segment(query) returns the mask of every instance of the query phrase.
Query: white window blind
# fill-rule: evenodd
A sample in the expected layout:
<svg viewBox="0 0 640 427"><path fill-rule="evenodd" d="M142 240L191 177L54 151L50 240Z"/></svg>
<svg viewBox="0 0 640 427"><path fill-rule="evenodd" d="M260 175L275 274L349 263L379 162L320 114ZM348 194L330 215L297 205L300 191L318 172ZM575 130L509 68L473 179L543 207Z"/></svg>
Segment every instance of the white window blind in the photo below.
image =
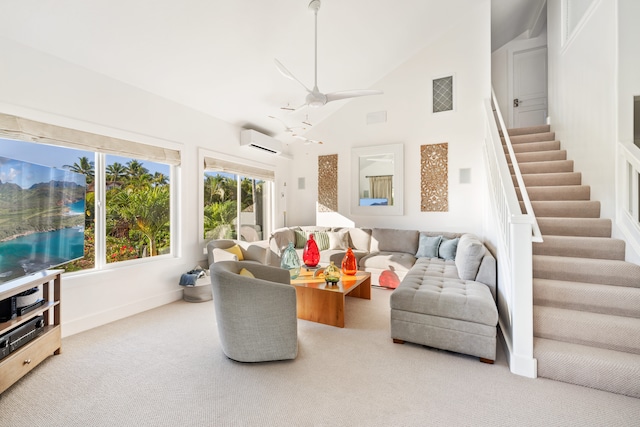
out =
<svg viewBox="0 0 640 427"><path fill-rule="evenodd" d="M94 151L126 157L136 158L174 165L180 165L180 151L126 140L119 139L39 122L15 116L0 113L0 136L26 141L46 143L82 150Z"/></svg>
<svg viewBox="0 0 640 427"><path fill-rule="evenodd" d="M204 157L204 164L205 170L212 171L226 172L240 175L244 177L261 179L268 181L275 181L275 175L274 171L223 160L209 157Z"/></svg>

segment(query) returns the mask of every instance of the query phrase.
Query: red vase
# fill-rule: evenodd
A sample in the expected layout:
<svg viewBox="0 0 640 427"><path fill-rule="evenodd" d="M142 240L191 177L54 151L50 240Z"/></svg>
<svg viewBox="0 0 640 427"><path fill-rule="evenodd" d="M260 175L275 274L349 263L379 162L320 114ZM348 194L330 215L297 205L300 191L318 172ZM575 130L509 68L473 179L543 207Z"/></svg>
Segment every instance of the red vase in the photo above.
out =
<svg viewBox="0 0 640 427"><path fill-rule="evenodd" d="M351 248L347 248L347 251L342 261L342 273L346 275L355 275L357 271L357 261L355 256Z"/></svg>
<svg viewBox="0 0 640 427"><path fill-rule="evenodd" d="M303 253L303 261L305 265L309 267L313 267L317 266L320 260L320 255L319 250L317 244L314 239L314 235L310 234L308 239L304 246Z"/></svg>

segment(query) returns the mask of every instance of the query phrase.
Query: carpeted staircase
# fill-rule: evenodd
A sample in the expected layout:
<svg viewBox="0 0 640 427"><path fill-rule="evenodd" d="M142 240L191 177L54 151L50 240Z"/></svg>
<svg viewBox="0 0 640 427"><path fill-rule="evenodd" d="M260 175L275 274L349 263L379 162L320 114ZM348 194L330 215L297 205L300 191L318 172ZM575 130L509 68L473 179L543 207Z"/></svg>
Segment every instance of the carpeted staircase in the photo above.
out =
<svg viewBox="0 0 640 427"><path fill-rule="evenodd" d="M625 261L625 241L611 238L611 220L600 218L600 202L591 200L589 186L582 185L580 172L574 172L573 161L567 159L567 153L548 126L534 127L508 130L514 150L544 241L533 245L534 355L538 364L538 376L590 387L640 398L640 266ZM514 182L518 196L522 199L514 175Z"/></svg>

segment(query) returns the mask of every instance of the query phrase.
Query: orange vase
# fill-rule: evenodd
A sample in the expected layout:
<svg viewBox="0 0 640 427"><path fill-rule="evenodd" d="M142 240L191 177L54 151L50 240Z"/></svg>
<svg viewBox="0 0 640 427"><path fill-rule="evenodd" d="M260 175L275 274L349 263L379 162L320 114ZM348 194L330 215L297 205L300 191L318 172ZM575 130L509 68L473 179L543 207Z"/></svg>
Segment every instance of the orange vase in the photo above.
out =
<svg viewBox="0 0 640 427"><path fill-rule="evenodd" d="M343 275L355 275L357 271L357 261L355 256L351 248L347 248L347 251L342 261L341 267Z"/></svg>

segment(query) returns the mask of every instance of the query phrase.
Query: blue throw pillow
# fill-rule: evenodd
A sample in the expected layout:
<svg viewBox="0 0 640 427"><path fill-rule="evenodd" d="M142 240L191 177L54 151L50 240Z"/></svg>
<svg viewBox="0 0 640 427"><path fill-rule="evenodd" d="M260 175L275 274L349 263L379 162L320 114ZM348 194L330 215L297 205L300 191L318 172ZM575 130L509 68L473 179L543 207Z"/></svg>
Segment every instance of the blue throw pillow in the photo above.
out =
<svg viewBox="0 0 640 427"><path fill-rule="evenodd" d="M429 236L420 232L419 241L419 247L417 252L415 256L419 258L421 257L436 258L438 257L438 249L442 240L442 236Z"/></svg>
<svg viewBox="0 0 640 427"><path fill-rule="evenodd" d="M459 240L459 238L452 239L448 239L443 237L439 249L439 257L445 260L455 260L455 257Z"/></svg>

